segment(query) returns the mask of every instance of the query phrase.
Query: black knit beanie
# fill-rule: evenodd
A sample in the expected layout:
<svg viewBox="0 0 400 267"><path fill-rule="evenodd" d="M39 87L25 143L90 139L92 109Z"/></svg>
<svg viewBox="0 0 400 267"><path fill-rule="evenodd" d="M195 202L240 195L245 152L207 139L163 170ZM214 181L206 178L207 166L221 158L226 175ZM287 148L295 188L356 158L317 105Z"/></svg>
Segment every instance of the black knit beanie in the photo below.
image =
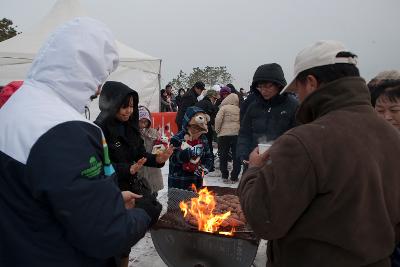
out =
<svg viewBox="0 0 400 267"><path fill-rule="evenodd" d="M259 82L273 82L279 85L280 89L283 89L287 84L286 80L285 79L283 71L280 65L276 63L272 63L268 64L265 64L258 67L254 74L253 78L252 87L256 87Z"/></svg>

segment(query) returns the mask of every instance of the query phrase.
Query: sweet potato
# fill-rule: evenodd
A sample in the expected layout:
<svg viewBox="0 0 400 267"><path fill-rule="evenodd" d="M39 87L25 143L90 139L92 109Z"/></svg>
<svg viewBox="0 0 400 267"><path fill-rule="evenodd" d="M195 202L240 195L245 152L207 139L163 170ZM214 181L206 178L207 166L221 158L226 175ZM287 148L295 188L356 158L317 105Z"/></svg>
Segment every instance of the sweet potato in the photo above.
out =
<svg viewBox="0 0 400 267"><path fill-rule="evenodd" d="M244 222L238 220L230 217L229 217L223 222L226 222L229 226L238 227L236 226L241 226L245 225Z"/></svg>

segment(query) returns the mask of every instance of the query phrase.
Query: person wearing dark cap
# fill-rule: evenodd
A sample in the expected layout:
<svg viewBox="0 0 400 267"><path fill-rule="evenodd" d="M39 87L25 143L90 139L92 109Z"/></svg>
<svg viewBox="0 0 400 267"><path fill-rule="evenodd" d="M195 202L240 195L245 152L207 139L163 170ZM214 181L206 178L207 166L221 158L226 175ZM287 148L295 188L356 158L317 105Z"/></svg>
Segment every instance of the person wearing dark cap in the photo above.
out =
<svg viewBox="0 0 400 267"><path fill-rule="evenodd" d="M198 98L205 89L205 85L203 82L199 81L194 84L192 88L185 93L181 98L180 103L180 107L177 113L175 121L177 125L179 130L181 130L183 117L188 107L193 106L198 102Z"/></svg>
<svg viewBox="0 0 400 267"><path fill-rule="evenodd" d="M252 87L256 89L253 93L254 99L243 116L241 122L238 140L238 146L237 151L241 161L246 165L250 152L260 143L265 143L273 141L285 132L295 126L295 115L298 105L297 99L290 93L279 94L286 84L286 82L281 66L273 62L272 64L265 64L257 68L253 78L253 82ZM249 96L244 103L251 97Z"/></svg>
<svg viewBox="0 0 400 267"><path fill-rule="evenodd" d="M195 106L200 108L206 112L210 117L210 121L208 123L208 131L206 135L207 137L209 147L211 152L213 152L213 144L212 144L214 132L215 120L216 115L218 112L218 105L217 107L216 102L220 97L220 96L216 90L210 89L206 91L206 93L205 97L201 100L195 104ZM214 171L214 161L213 159L212 165L209 171L212 172Z"/></svg>
<svg viewBox="0 0 400 267"><path fill-rule="evenodd" d="M378 267L391 266L390 257L400 237L400 185L399 172L400 136L397 130L377 115L371 105L369 92L365 80L361 78L357 66L357 57L337 41L319 41L303 49L297 56L294 65L294 80L291 87L298 93L301 104L296 115L298 121L302 124L292 129L277 139L267 152L260 154L257 148L251 153L247 172L243 175L238 190L241 206L248 222L258 236L268 240L268 266L359 266Z"/></svg>

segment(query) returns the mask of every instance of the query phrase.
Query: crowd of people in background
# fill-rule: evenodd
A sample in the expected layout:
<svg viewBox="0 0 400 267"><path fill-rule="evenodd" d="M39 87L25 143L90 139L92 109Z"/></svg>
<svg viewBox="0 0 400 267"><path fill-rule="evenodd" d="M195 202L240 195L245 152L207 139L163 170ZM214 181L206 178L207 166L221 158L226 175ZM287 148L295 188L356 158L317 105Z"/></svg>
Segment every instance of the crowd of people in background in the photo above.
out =
<svg viewBox="0 0 400 267"><path fill-rule="evenodd" d="M186 88L188 89L181 88L173 90L172 84L167 84L164 89L160 89L160 112L177 112L181 108L182 102L183 97L187 92L192 90L192 88ZM233 84L227 84L226 86L234 93L238 95L241 104L247 97L249 93L242 87L238 92ZM225 86L224 85L218 84L209 89L205 91L207 91L210 89L220 92L221 88ZM202 93L197 97L199 101L206 95ZM221 102L220 97L214 105L218 106ZM206 85L203 85L204 90Z"/></svg>
<svg viewBox="0 0 400 267"><path fill-rule="evenodd" d="M76 18L57 29L38 52L25 81L9 84L0 89L0 211L5 219L0 220L0 264L7 266L127 266L130 249L158 219L162 208L156 196L164 186L160 169L169 160L168 188L193 190L192 184L201 188L205 175L217 172L215 164L218 158L222 181L228 184L238 183L238 193L247 221L258 236L268 240L268 266L400 266L400 183L397 157L400 153L400 71L383 71L367 84L360 76L357 66L357 56L337 41L320 41L304 49L297 55L294 66L294 80L288 85L279 63L266 63L255 69L249 93L230 84L208 88L199 80L189 90L179 89L176 95L169 84L160 93L160 112L177 112L175 120L179 130L168 142L152 126L151 112L144 106L139 106L140 100L137 92L122 82L105 80L118 67L118 52L112 34L101 22L88 18ZM88 102L98 95L100 113L93 123L82 116ZM270 148L262 153L259 148L259 144L271 144Z"/></svg>
<svg viewBox="0 0 400 267"><path fill-rule="evenodd" d="M207 121L208 130L205 134L208 146L213 158L212 163L208 172L216 171L214 164L217 158L219 164L220 174L224 183L237 183L242 169L246 170L250 153L259 143L271 143L282 134L296 125L294 116L298 106L298 101L295 94L288 92L280 93L287 84L281 66L276 63L269 63L259 66L255 71L249 93L242 88L238 91L233 84L217 85L207 89L202 81L196 82L189 90L179 89L176 98L172 92L172 87L169 83L160 93L160 112L177 112L175 121L179 130L182 130L182 121L188 107L194 106L199 108L211 118ZM232 162L232 172L228 172L228 162ZM218 176L219 172L211 175Z"/></svg>
<svg viewBox="0 0 400 267"><path fill-rule="evenodd" d="M164 90L163 88L160 93L160 112L172 112L177 111L177 104L176 99L172 91L172 87L171 85L167 85Z"/></svg>

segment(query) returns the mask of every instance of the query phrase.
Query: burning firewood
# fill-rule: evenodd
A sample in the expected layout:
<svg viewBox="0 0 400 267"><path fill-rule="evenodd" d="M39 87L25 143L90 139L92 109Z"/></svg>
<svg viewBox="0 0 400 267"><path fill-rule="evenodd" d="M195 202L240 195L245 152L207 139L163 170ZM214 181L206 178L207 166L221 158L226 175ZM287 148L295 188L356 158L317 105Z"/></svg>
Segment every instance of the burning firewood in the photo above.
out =
<svg viewBox="0 0 400 267"><path fill-rule="evenodd" d="M201 231L212 232L216 232L220 226L225 227L231 227L233 232L235 227L244 226L246 223L245 217L241 208L238 197L234 195L215 196L205 188L199 191L199 198L193 198L189 201L183 201L180 203L180 207L184 214L185 221L191 225L196 227Z"/></svg>

